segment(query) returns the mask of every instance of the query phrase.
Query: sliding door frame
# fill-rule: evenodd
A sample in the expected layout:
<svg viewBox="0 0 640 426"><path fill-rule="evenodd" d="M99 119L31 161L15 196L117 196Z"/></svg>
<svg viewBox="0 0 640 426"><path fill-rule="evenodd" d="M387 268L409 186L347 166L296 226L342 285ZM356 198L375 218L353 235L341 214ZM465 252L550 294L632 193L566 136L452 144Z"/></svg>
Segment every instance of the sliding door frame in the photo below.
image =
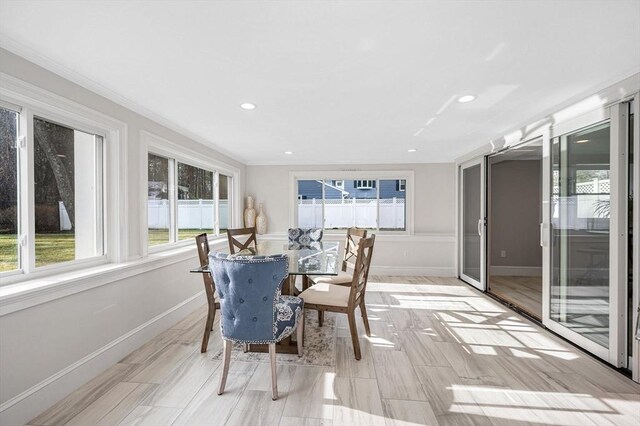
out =
<svg viewBox="0 0 640 426"><path fill-rule="evenodd" d="M486 224L486 156L482 156L458 165L457 175L458 183L458 242L458 277L482 292L486 291ZM480 166L480 180L477 184L480 190L480 218L478 222L478 232L480 239L480 280L470 277L464 273L464 214L465 210L464 199L464 170L477 166Z"/></svg>
<svg viewBox="0 0 640 426"><path fill-rule="evenodd" d="M626 183L627 169L627 150L628 136L626 124L628 118L624 111L625 103L617 103L611 106L604 107L554 127L543 152L543 194L550 198L552 189L551 172L551 148L554 141L560 141L569 134L580 129L610 121L610 221L609 246L609 346L606 348L552 319L550 313L551 291L551 244L552 232L550 199L545 207L546 213L541 229L541 242L544 251L543 266L543 325L549 329L615 366L620 367L626 363L625 324L627 270L626 266L627 222L626 216L627 208Z"/></svg>

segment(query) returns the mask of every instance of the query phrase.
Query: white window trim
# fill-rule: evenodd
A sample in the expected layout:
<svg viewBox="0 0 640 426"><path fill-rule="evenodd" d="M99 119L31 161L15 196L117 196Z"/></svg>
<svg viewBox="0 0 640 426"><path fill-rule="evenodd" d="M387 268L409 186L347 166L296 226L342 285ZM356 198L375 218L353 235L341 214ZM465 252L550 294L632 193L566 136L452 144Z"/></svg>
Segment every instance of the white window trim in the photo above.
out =
<svg viewBox="0 0 640 426"><path fill-rule="evenodd" d="M169 140L145 130L140 130L140 181L141 185L140 228L140 253L144 257L151 253L162 252L193 244L191 239L163 244L151 247L148 246L148 215L147 204L148 182L148 154L154 154L209 171L214 172L214 200L218 200L218 173L232 177L231 205L232 213L229 218L229 227L233 227L236 223L240 223L241 198L238 185L240 174L239 169L215 158L195 151L175 143ZM217 202L214 202L215 213L215 229L219 229L219 219Z"/></svg>
<svg viewBox="0 0 640 426"><path fill-rule="evenodd" d="M127 124L9 75L0 72L0 98L2 102L20 107L20 134L26 136L28 145L33 146L33 133L31 126L34 115L44 119L51 120L79 130L103 136L104 152L103 184L104 244L105 254L90 259L76 260L38 268L32 271L10 271L6 273L0 273L3 285L45 277L51 277L52 274L63 273L106 263L116 263L124 261L128 258L127 244L128 232L126 209L128 196L126 188L127 174L126 144ZM27 188L20 193L21 204L28 206L26 214L21 212L21 233L28 234L34 221L34 211L31 205L33 177L33 169L28 167L32 159L22 155L20 159L20 174L26 173L26 177ZM33 245L26 256L34 257ZM33 150L29 150L32 157Z"/></svg>
<svg viewBox="0 0 640 426"><path fill-rule="evenodd" d="M289 227L297 227L297 219L298 215L297 206L297 182L300 180L348 180L369 179L373 178L379 180L405 179L407 184L405 203L406 218L405 231L399 231L379 230L375 232L384 235L414 235L414 170L386 171L371 171L293 171L289 172ZM337 234L344 234L339 230L332 230L327 229L324 233L328 235Z"/></svg>

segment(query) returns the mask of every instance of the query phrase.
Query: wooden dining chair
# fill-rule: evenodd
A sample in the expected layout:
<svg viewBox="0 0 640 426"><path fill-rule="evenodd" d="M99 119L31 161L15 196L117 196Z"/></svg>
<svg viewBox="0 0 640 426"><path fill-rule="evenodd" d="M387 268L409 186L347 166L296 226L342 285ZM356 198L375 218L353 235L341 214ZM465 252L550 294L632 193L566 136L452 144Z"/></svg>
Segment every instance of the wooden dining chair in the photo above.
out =
<svg viewBox="0 0 640 426"><path fill-rule="evenodd" d="M358 244L361 238L367 237L367 230L354 227L350 227L347 231L345 243L343 261L341 271L336 275L316 275L308 276L307 280L303 280L303 291L310 285L319 283L338 284L336 285L350 286L353 280L353 273L358 251ZM318 311L318 320L321 327L324 320L323 311Z"/></svg>
<svg viewBox="0 0 640 426"><path fill-rule="evenodd" d="M201 348L201 353L207 352L207 349L211 330L212 332L216 309L220 309L220 305L215 296L215 284L210 273L202 273L208 305L208 313ZM201 267L207 267L209 262L208 256L210 251L207 234L203 233L195 237L196 241L199 259Z"/></svg>
<svg viewBox="0 0 640 426"><path fill-rule="evenodd" d="M257 248L256 229L257 228L253 227L247 228L227 229L227 233L229 248L229 253L234 254L240 251L250 249L248 250L254 249L254 255ZM239 236L244 236L248 235L247 239L243 241L234 237Z"/></svg>
<svg viewBox="0 0 640 426"><path fill-rule="evenodd" d="M325 283L350 286L353 279L353 273L356 259L357 259L359 240L367 236L367 230L354 227L350 227L347 231L345 243L343 260L341 270L337 275L325 275L319 276L317 275L308 277L312 284Z"/></svg>
<svg viewBox="0 0 640 426"><path fill-rule="evenodd" d="M304 300L305 309L343 313L347 314L356 360L361 360L361 354L355 316L355 309L359 306L367 336L371 335L365 303L365 296L375 239L375 234L369 237L360 239L358 246L357 254L352 281L350 287L335 284L323 283L315 284L304 291L298 296Z"/></svg>

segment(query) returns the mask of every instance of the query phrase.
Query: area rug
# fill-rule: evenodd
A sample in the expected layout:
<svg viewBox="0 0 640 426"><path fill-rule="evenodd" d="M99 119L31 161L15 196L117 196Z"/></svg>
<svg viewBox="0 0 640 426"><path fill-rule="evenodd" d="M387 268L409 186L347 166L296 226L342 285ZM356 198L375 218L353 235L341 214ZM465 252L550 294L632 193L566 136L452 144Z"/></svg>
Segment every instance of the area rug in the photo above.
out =
<svg viewBox="0 0 640 426"><path fill-rule="evenodd" d="M303 356L299 357L295 354L290 354L278 353L276 359L277 364L287 364L308 365L327 366L331 367L336 365L336 321L335 314L326 312L324 322L322 327L318 327L317 315L316 311L305 310L305 332ZM269 363L269 353L243 352L242 344L234 343L232 350L231 361L260 362ZM222 360L223 356L223 352L221 348L213 357L214 360Z"/></svg>

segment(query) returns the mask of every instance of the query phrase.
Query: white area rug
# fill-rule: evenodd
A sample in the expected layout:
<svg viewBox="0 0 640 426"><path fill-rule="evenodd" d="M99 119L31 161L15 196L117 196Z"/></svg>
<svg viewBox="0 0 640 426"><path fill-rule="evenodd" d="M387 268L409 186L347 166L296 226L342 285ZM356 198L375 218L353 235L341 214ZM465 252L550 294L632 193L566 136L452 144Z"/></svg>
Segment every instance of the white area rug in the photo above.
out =
<svg viewBox="0 0 640 426"><path fill-rule="evenodd" d="M297 354L290 354L278 353L276 359L278 364L288 364L330 366L336 366L336 321L335 314L328 312L325 313L325 319L322 327L318 326L316 311L305 310L305 332L303 356L299 358ZM235 343L232 350L231 361L261 362L269 363L269 353L244 352L241 344ZM216 360L222 360L223 352L221 348L212 358ZM295 339L295 331L293 336Z"/></svg>

